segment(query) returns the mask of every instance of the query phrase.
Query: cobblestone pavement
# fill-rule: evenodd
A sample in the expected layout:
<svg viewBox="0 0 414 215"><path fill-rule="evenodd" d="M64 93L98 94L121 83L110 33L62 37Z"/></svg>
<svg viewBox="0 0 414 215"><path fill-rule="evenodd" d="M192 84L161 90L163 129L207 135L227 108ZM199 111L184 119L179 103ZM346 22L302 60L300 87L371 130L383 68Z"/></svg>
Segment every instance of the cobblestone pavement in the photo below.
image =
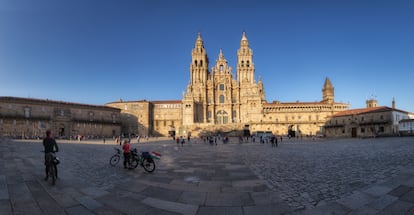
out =
<svg viewBox="0 0 414 215"><path fill-rule="evenodd" d="M293 208L311 208L323 204L337 200L347 195L353 194L352 192L395 176L401 167L409 166L414 164L414 138L382 138L380 139L346 139L330 141L316 141L310 140L292 141L277 148L268 148L268 150L261 150L259 145L256 150L249 149L244 151L244 156L254 172L270 183L274 190L281 191L281 195Z"/></svg>
<svg viewBox="0 0 414 215"><path fill-rule="evenodd" d="M177 145L168 139L131 145L142 151L157 151L163 154L154 173L147 173L140 167L134 170L125 170L120 163L114 167L109 166L109 159L119 145L97 141L89 141L78 143L74 141L58 141L60 151L59 178L54 186L48 181L43 181L44 173L42 146L39 140L15 141L0 138L0 214L198 214L350 214L414 214L414 137L398 138L322 140L286 140L274 149L269 144L247 143L239 144L234 140L227 144L210 145L204 143Z"/></svg>

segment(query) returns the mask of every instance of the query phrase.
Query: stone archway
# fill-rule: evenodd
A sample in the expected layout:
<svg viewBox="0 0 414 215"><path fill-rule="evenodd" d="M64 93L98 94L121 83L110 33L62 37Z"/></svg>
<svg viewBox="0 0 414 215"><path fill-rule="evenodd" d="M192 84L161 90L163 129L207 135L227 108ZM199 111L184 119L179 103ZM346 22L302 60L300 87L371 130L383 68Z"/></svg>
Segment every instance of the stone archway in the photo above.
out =
<svg viewBox="0 0 414 215"><path fill-rule="evenodd" d="M65 131L65 125L64 124L60 124L58 128L58 133L59 137L65 137L66 136Z"/></svg>

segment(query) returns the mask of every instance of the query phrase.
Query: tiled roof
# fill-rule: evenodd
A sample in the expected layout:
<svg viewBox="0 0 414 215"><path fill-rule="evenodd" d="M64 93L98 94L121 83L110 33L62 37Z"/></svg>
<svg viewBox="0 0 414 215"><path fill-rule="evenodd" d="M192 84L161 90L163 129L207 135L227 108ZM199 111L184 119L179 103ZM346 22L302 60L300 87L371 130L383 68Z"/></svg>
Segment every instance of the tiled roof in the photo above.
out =
<svg viewBox="0 0 414 215"><path fill-rule="evenodd" d="M395 109L385 106L380 106L378 107L364 108L347 110L339 112L333 115L334 117L351 115L355 115L369 113L382 112L393 111L397 111L405 113L409 113L408 112L397 109Z"/></svg>

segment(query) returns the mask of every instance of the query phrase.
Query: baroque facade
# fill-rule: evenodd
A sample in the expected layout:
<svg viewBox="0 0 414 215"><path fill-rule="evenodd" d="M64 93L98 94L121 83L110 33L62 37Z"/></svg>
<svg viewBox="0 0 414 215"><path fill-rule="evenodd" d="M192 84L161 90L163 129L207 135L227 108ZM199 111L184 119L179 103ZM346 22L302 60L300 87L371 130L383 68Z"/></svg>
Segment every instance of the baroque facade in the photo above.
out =
<svg viewBox="0 0 414 215"><path fill-rule="evenodd" d="M209 59L200 34L198 34L191 56L190 71L190 80L182 100L164 101L121 101L108 103L107 106L120 108L123 115L124 132L142 135L161 135L166 136L174 132L180 135L197 135L204 132L231 131L247 129L251 132L269 132L280 135L290 134L295 135L315 135L321 132L326 121L335 113L349 109L349 104L334 102L334 88L330 80L326 77L322 92L322 100L318 102L266 102L263 82L255 79L255 67L253 61L253 53L245 33L243 33L237 55L237 63L235 77L221 49L214 65L209 69Z"/></svg>
<svg viewBox="0 0 414 215"><path fill-rule="evenodd" d="M106 137L118 136L121 131L121 114L119 109L105 106L99 106L47 100L26 98L8 97L0 97L0 136L6 136L16 138L32 138L43 137L46 131L50 129L54 136L61 138L67 138L79 135L85 136Z"/></svg>

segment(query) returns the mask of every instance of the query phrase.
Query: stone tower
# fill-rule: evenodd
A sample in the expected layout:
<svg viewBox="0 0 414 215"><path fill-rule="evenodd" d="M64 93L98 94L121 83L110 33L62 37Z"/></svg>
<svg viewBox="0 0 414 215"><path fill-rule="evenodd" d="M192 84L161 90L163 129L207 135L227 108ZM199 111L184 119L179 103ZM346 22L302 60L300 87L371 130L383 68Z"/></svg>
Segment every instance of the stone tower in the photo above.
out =
<svg viewBox="0 0 414 215"><path fill-rule="evenodd" d="M245 32L243 32L239 50L238 51L237 76L237 80L240 91L239 96L239 102L238 106L240 107L238 111L240 114L239 118L241 123L246 123L252 121L260 121L262 116L262 103L265 102L265 96L264 91L263 84L261 80L257 84L254 78L255 69L253 61L253 52L250 48Z"/></svg>
<svg viewBox="0 0 414 215"><path fill-rule="evenodd" d="M185 94L183 100L183 125L191 125L194 123L199 123L206 122L206 118L207 92L207 81L211 78L208 69L208 63L209 63L206 51L200 34L199 32L196 41L195 46L192 51L192 60L190 66L190 80Z"/></svg>
<svg viewBox="0 0 414 215"><path fill-rule="evenodd" d="M376 99L368 99L370 100L366 100L366 107L369 108L377 107L378 105L378 103Z"/></svg>
<svg viewBox="0 0 414 215"><path fill-rule="evenodd" d="M334 102L334 88L331 82L327 76L324 83L324 86L322 90L322 94L323 98L322 102L325 103L333 104Z"/></svg>

